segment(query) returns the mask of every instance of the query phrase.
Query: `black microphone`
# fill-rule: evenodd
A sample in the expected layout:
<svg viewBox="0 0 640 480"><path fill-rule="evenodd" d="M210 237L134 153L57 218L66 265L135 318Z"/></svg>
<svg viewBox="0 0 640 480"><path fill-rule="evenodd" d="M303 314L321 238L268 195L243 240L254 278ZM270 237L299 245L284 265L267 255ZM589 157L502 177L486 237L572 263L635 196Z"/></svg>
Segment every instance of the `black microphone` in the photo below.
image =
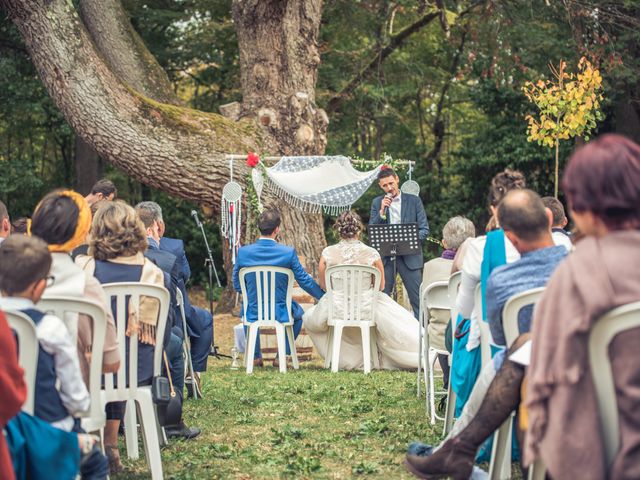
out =
<svg viewBox="0 0 640 480"><path fill-rule="evenodd" d="M385 220L387 219L387 215L388 209L390 207L385 207L383 211L383 215L380 217ZM389 192L388 191L385 195L385 198L388 198L393 199L393 195Z"/></svg>

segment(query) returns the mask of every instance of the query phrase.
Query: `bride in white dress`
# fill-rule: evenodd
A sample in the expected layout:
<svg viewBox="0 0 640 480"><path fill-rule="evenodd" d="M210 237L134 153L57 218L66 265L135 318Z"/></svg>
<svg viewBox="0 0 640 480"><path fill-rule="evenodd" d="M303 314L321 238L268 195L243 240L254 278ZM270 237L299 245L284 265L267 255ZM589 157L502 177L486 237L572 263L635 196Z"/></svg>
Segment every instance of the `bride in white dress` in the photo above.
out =
<svg viewBox="0 0 640 480"><path fill-rule="evenodd" d="M379 291L375 314L377 342L381 369L415 369L418 364L418 343L419 325L412 313L399 305L387 295ZM341 238L340 242L323 250L319 264L319 282L321 287L326 290L325 279L325 272L328 267L339 265L361 265L372 266L378 269L381 275L380 289L384 289L384 275L383 266L379 253L359 240L363 226L359 216L356 212L347 211L340 215L334 226ZM304 328L312 340L318 352L323 358L327 355L329 331L328 321L330 296L326 295L303 315ZM363 369L363 357L360 329L348 328L343 330L340 352L340 369Z"/></svg>

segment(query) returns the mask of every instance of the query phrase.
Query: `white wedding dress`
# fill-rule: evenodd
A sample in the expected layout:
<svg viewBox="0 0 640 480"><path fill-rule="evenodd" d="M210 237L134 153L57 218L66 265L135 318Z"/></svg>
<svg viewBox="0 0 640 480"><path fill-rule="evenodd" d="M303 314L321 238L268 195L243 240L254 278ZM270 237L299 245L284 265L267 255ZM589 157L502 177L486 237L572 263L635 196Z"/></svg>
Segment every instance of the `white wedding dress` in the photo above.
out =
<svg viewBox="0 0 640 480"><path fill-rule="evenodd" d="M383 292L379 292L375 313L377 336L377 343L381 368L388 369L416 369L418 364L418 345L419 323L409 311L402 307ZM371 266L381 257L376 250L367 246L358 240L341 240L338 244L325 248L322 253L328 267L339 265L361 265ZM325 359L328 349L328 332L329 298L326 294L319 302L305 313L303 317L304 327L320 355ZM345 328L343 332L340 353L340 369L363 369L363 357L360 328Z"/></svg>

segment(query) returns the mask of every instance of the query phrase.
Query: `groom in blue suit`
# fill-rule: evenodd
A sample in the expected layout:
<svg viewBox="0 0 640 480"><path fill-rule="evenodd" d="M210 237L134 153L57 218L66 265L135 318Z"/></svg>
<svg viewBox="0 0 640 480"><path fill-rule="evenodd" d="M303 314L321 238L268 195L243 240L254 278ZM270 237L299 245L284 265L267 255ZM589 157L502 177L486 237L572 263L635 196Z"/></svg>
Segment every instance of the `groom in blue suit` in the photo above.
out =
<svg viewBox="0 0 640 480"><path fill-rule="evenodd" d="M399 178L391 168L381 169L378 175L378 184L385 194L375 198L372 203L369 224L394 224L417 223L418 227L418 237L421 245L429 233L429 227L427 217L422 203L419 197L401 192L399 186ZM415 317L418 318L419 312L419 290L422 277L423 259L422 252L417 254L400 256L396 256L396 271L401 277L403 283L406 288ZM391 257L383 257L383 261L385 277L385 287L384 292L390 295L395 283L394 268Z"/></svg>
<svg viewBox="0 0 640 480"><path fill-rule="evenodd" d="M264 266L282 267L292 270L295 278L300 287L315 298L320 299L325 293L307 272L303 268L293 247L278 244L276 240L279 233L281 220L279 212L274 209L264 210L257 221L261 236L256 243L239 248L233 272L233 279L235 291L241 292L239 273L240 269L245 267ZM287 278L282 274L276 276L276 317L278 321L285 322L290 321L286 306ZM249 303L247 310L247 322L255 322L258 318L258 310L255 275L250 275L245 278ZM297 303L292 301L293 328L296 339L302 327L303 308ZM262 365L259 339L258 335L255 356L257 365ZM286 353L290 355L290 348L287 341Z"/></svg>

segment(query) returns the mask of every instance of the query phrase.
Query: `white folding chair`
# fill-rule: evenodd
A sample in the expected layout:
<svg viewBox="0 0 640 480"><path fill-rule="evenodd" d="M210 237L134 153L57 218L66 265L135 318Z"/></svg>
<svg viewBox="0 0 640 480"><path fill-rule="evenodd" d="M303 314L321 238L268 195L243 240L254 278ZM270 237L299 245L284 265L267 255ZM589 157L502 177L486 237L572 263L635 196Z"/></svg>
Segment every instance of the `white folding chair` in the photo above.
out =
<svg viewBox="0 0 640 480"><path fill-rule="evenodd" d="M493 445L489 470L489 476L491 480L504 479L511 478L511 449L514 413L499 427L494 434ZM520 311L525 307L531 305L535 305L544 291L544 287L530 289L510 297L505 304L502 311L502 324L508 349L510 348L520 334L518 319Z"/></svg>
<svg viewBox="0 0 640 480"><path fill-rule="evenodd" d="M9 326L15 333L17 337L17 343L19 355L18 360L20 365L24 370L24 374L27 391L26 401L23 405L22 410L32 415L34 411L34 396L38 361L39 349L39 344L36 333L36 328L33 322L28 315L18 311L4 311Z"/></svg>
<svg viewBox="0 0 640 480"><path fill-rule="evenodd" d="M91 403L89 411L80 415L83 429L89 432L101 431L104 427L106 422L106 415L100 398L102 387L102 370L104 343L106 331L106 316L102 306L95 302L76 297L64 296L44 296L37 305L39 310L54 315L63 320L69 331L75 345L77 341L78 321L78 315L82 314L92 319L92 344L91 359L89 367L89 390Z"/></svg>
<svg viewBox="0 0 640 480"><path fill-rule="evenodd" d="M448 284L448 295L450 304L452 328L451 327L452 341L452 346L455 339L456 323L458 315L458 310L456 304L457 296L462 277L462 272L458 271L450 276ZM452 388L451 379L451 373L453 369L453 355L450 355L450 374L447 395L447 403L445 412L445 416L443 432L443 436L446 436L451 430L453 426L456 400L456 395Z"/></svg>
<svg viewBox="0 0 640 480"><path fill-rule="evenodd" d="M192 380L192 384L193 398L195 399L202 398L202 393L194 373L192 361L190 339L188 333L185 310L184 307L184 299L181 291L178 287L176 290L176 300L180 311L184 336L183 347L183 351L185 358L185 374L188 374Z"/></svg>
<svg viewBox="0 0 640 480"><path fill-rule="evenodd" d="M275 329L278 347L279 371L284 374L287 370L286 361L286 348L285 335L288 340L294 369L298 369L299 365L296 352L293 328L292 299L292 294L294 275L290 269L270 266L258 266L254 267L247 267L240 269L239 276L243 298L243 323L249 330L245 356L247 374L253 373L253 362L255 354L255 349L260 328L266 327ZM289 322L281 322L276 319L276 285L277 275L285 275L287 279L287 291L285 301ZM247 275L255 275L255 281L257 310L258 320L250 323L246 319L249 302L246 285L246 279Z"/></svg>
<svg viewBox="0 0 640 480"><path fill-rule="evenodd" d="M332 372L337 372L339 368L340 350L343 328L359 328L361 332L364 364L364 373L370 373L372 360L375 369L379 369L379 363L376 332L375 313L381 279L380 271L373 267L362 265L341 265L329 267L325 273L326 288L329 301L329 315L328 319L329 331L327 354L325 361L325 368L331 366Z"/></svg>
<svg viewBox="0 0 640 480"><path fill-rule="evenodd" d="M599 409L600 423L604 447L605 464L609 472L620 447L619 415L612 367L609 355L609 346L614 337L623 332L634 329L640 328L640 302L635 302L617 308L604 315L595 323L589 336L589 358L591 373L593 380ZM636 352L621 352L633 358Z"/></svg>
<svg viewBox="0 0 640 480"><path fill-rule="evenodd" d="M446 394L446 391L435 391L435 383L434 366L439 354L443 354L449 356L449 352L445 350L439 350L431 347L428 332L429 322L431 311L436 310L447 311L450 317L450 301L448 295L449 281L433 282L425 288L421 300L422 303L420 337L425 337L420 343L420 354L419 368L424 360L425 399L427 411L429 412L431 424L435 424L436 419L444 421L444 417L439 417L435 411L435 394Z"/></svg>
<svg viewBox="0 0 640 480"><path fill-rule="evenodd" d="M127 410L125 416L125 435L128 457L134 459L139 458L136 419L136 410L142 430L147 462L154 480L163 478L160 450L161 434L158 427L156 411L152 398L150 386L138 386L138 337L137 332L128 337L129 345L129 354L127 358L125 348L127 342L126 329L128 306L132 306L139 313L141 297L148 299L155 299L159 305L153 363L154 377L161 374L163 342L170 302L169 292L162 286L133 282L102 284L108 299L116 298L116 306L114 315L121 359L127 359L127 361L121 361L117 374L106 374L102 398L103 405L109 402L127 401ZM117 386L113 380L117 377Z"/></svg>
<svg viewBox="0 0 640 480"><path fill-rule="evenodd" d="M491 335L489 325L482 317L482 294L481 285L479 282L476 288L474 298L474 309L478 316L481 338L480 336L481 359L481 364L483 368L487 363L491 361Z"/></svg>

